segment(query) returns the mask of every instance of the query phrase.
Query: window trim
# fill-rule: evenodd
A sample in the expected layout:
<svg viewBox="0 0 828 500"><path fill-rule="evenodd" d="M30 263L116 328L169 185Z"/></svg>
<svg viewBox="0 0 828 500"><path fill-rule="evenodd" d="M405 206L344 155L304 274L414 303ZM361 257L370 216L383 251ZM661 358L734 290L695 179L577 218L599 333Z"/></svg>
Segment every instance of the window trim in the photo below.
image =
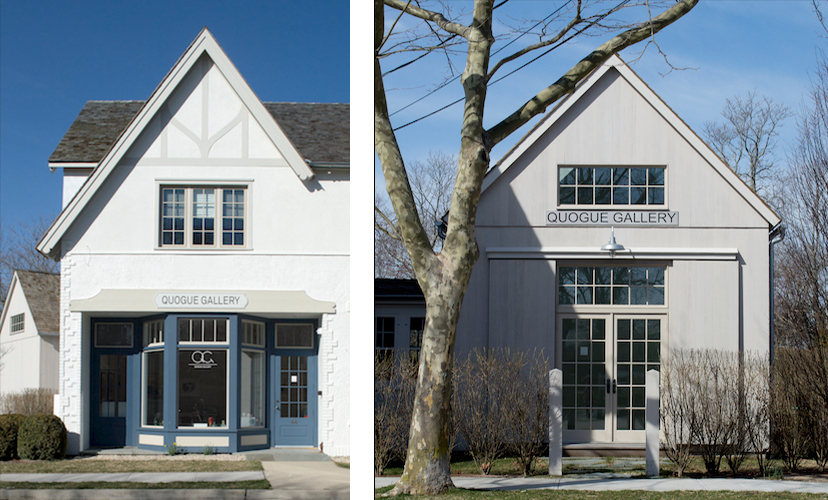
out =
<svg viewBox="0 0 828 500"><path fill-rule="evenodd" d="M25 312L10 316L10 334L19 334L25 332Z"/></svg>
<svg viewBox="0 0 828 500"><path fill-rule="evenodd" d="M156 179L155 226L155 240L154 245L156 250L172 251L235 251L252 249L250 225L252 218L251 202L252 190L252 180L234 180L230 181L218 180L178 180ZM192 244L193 228L193 189L215 189L215 233L213 245L196 245ZM223 193L224 189L241 189L245 191L244 214L243 245L223 245L222 240L222 211ZM170 244L163 244L163 189L184 189L184 244L180 245Z"/></svg>
<svg viewBox="0 0 828 500"><path fill-rule="evenodd" d="M583 165L565 164L557 164L555 171L555 185L556 189L555 196L556 205L559 209L572 210L610 210L615 211L630 210L634 211L649 210L669 210L668 184L669 182L669 164L587 164ZM661 204L634 204L630 203L624 204L598 204L594 203L594 196L592 204L578 204L576 195L576 203L563 203L561 200L561 183L560 170L563 168L625 168L629 169L636 168L664 168L663 189L664 202ZM576 180L576 193L578 184Z"/></svg>

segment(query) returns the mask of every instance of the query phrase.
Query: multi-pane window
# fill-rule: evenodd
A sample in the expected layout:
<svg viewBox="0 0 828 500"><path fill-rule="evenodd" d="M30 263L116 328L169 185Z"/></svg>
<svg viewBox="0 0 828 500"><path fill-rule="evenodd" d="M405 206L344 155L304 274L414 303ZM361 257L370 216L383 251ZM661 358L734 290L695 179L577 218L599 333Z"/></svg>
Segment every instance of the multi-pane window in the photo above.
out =
<svg viewBox="0 0 828 500"><path fill-rule="evenodd" d="M659 369L660 357L661 319L620 319L616 321L617 375L617 430L645 430L645 421L646 371Z"/></svg>
<svg viewBox="0 0 828 500"><path fill-rule="evenodd" d="M195 343L227 343L227 330L228 318L178 318L178 341L184 343L188 342Z"/></svg>
<svg viewBox="0 0 828 500"><path fill-rule="evenodd" d="M559 304L597 305L665 305L665 267L562 267L558 269L559 279Z"/></svg>
<svg viewBox="0 0 828 500"><path fill-rule="evenodd" d="M606 395L605 383L606 379L606 320L598 318L564 318L562 322L563 427L570 430L601 430L605 429Z"/></svg>
<svg viewBox="0 0 828 500"><path fill-rule="evenodd" d="M246 246L246 188L240 187L229 188L215 187L161 187L161 212L160 245L164 247L195 248L237 248Z"/></svg>
<svg viewBox="0 0 828 500"><path fill-rule="evenodd" d="M605 205L624 206L647 205L663 206L665 202L665 167L559 167L559 205Z"/></svg>
<svg viewBox="0 0 828 500"><path fill-rule="evenodd" d="M222 216L222 244L228 246L232 245L239 246L244 246L244 189L223 189Z"/></svg>
<svg viewBox="0 0 828 500"><path fill-rule="evenodd" d="M25 313L21 313L16 315L11 316L11 328L10 332L15 333L23 331L25 327Z"/></svg>
<svg viewBox="0 0 828 500"><path fill-rule="evenodd" d="M164 324L164 319L158 319L144 322L144 334L143 343L144 347L155 344L164 344L164 334L163 330Z"/></svg>
<svg viewBox="0 0 828 500"><path fill-rule="evenodd" d="M419 356L422 345L423 335L425 323L425 317L411 317L410 320L409 345L409 357L411 361L415 363L419 361Z"/></svg>
<svg viewBox="0 0 828 500"><path fill-rule="evenodd" d="M308 418L308 356L281 356L280 373L281 385L280 418Z"/></svg>
<svg viewBox="0 0 828 500"><path fill-rule="evenodd" d="M375 331L375 354L381 359L385 359L393 356L394 343L395 321L395 317L377 317Z"/></svg>
<svg viewBox="0 0 828 500"><path fill-rule="evenodd" d="M260 347L264 347L265 343L265 332L264 334L265 327L264 323L245 320L242 321L242 344Z"/></svg>
<svg viewBox="0 0 828 500"><path fill-rule="evenodd" d="M99 417L126 417L127 367L127 355L100 355L100 361L99 373L100 381L100 398Z"/></svg>

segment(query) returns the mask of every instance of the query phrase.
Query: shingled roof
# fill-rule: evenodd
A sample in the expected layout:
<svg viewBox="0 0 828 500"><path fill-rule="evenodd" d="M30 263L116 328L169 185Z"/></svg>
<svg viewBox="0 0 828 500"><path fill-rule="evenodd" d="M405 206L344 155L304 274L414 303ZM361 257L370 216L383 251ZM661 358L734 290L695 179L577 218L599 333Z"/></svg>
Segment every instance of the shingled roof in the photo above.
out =
<svg viewBox="0 0 828 500"><path fill-rule="evenodd" d="M349 104L335 103L287 103L265 102L264 105L305 160L314 163L336 163L349 164L350 129L349 124ZM145 101L88 101L68 130L49 159L49 163L99 163L142 107Z"/></svg>
<svg viewBox="0 0 828 500"><path fill-rule="evenodd" d="M59 333L59 314L60 298L59 293L60 275L55 273L16 270L16 274L27 301L35 325L39 333Z"/></svg>

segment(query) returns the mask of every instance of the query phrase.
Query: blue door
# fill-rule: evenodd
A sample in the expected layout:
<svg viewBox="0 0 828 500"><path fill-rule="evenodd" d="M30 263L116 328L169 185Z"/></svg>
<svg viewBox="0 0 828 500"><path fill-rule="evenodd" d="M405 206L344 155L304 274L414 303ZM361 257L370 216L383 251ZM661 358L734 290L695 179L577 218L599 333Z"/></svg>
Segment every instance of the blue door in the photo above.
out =
<svg viewBox="0 0 828 500"><path fill-rule="evenodd" d="M317 446L318 399L317 394L317 357L313 351L304 350L288 353L282 352L274 358L271 372L274 376L274 389L272 412L272 442L274 446Z"/></svg>
<svg viewBox="0 0 828 500"><path fill-rule="evenodd" d="M127 366L128 356L122 353L112 354L94 352L92 362L91 401L91 424L90 445L95 448L118 447L124 447L126 443L127 391Z"/></svg>

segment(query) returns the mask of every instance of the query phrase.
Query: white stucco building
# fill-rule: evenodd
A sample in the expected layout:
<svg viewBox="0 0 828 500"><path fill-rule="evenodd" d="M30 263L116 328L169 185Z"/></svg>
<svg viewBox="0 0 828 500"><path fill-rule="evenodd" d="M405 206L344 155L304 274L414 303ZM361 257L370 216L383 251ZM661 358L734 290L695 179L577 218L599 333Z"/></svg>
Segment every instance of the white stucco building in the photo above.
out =
<svg viewBox="0 0 828 500"><path fill-rule="evenodd" d="M59 334L59 275L52 273L16 270L13 275L0 318L0 394L18 393L26 389L36 389L41 388L57 390L58 386Z"/></svg>
<svg viewBox="0 0 828 500"><path fill-rule="evenodd" d="M349 456L349 104L261 103L208 31L204 28L146 101L89 101L49 159L49 167L62 170L64 178L63 210L37 247L41 253L61 261L59 414L70 432L69 453L90 448L132 446L161 450L172 442L196 452L209 445L221 452L281 446L318 446L332 456Z"/></svg>
<svg viewBox="0 0 828 500"><path fill-rule="evenodd" d="M644 372L659 365L662 355L677 348L769 351L769 237L781 221L638 76L615 55L580 84L521 139L485 177L477 215L476 230L480 253L462 306L455 351L461 356L476 347L542 348L563 372L564 443L572 451L581 448L638 448L644 443ZM378 305L376 321L397 316L394 308ZM609 247L613 226L617 249ZM406 343L405 337L398 333L396 343Z"/></svg>

